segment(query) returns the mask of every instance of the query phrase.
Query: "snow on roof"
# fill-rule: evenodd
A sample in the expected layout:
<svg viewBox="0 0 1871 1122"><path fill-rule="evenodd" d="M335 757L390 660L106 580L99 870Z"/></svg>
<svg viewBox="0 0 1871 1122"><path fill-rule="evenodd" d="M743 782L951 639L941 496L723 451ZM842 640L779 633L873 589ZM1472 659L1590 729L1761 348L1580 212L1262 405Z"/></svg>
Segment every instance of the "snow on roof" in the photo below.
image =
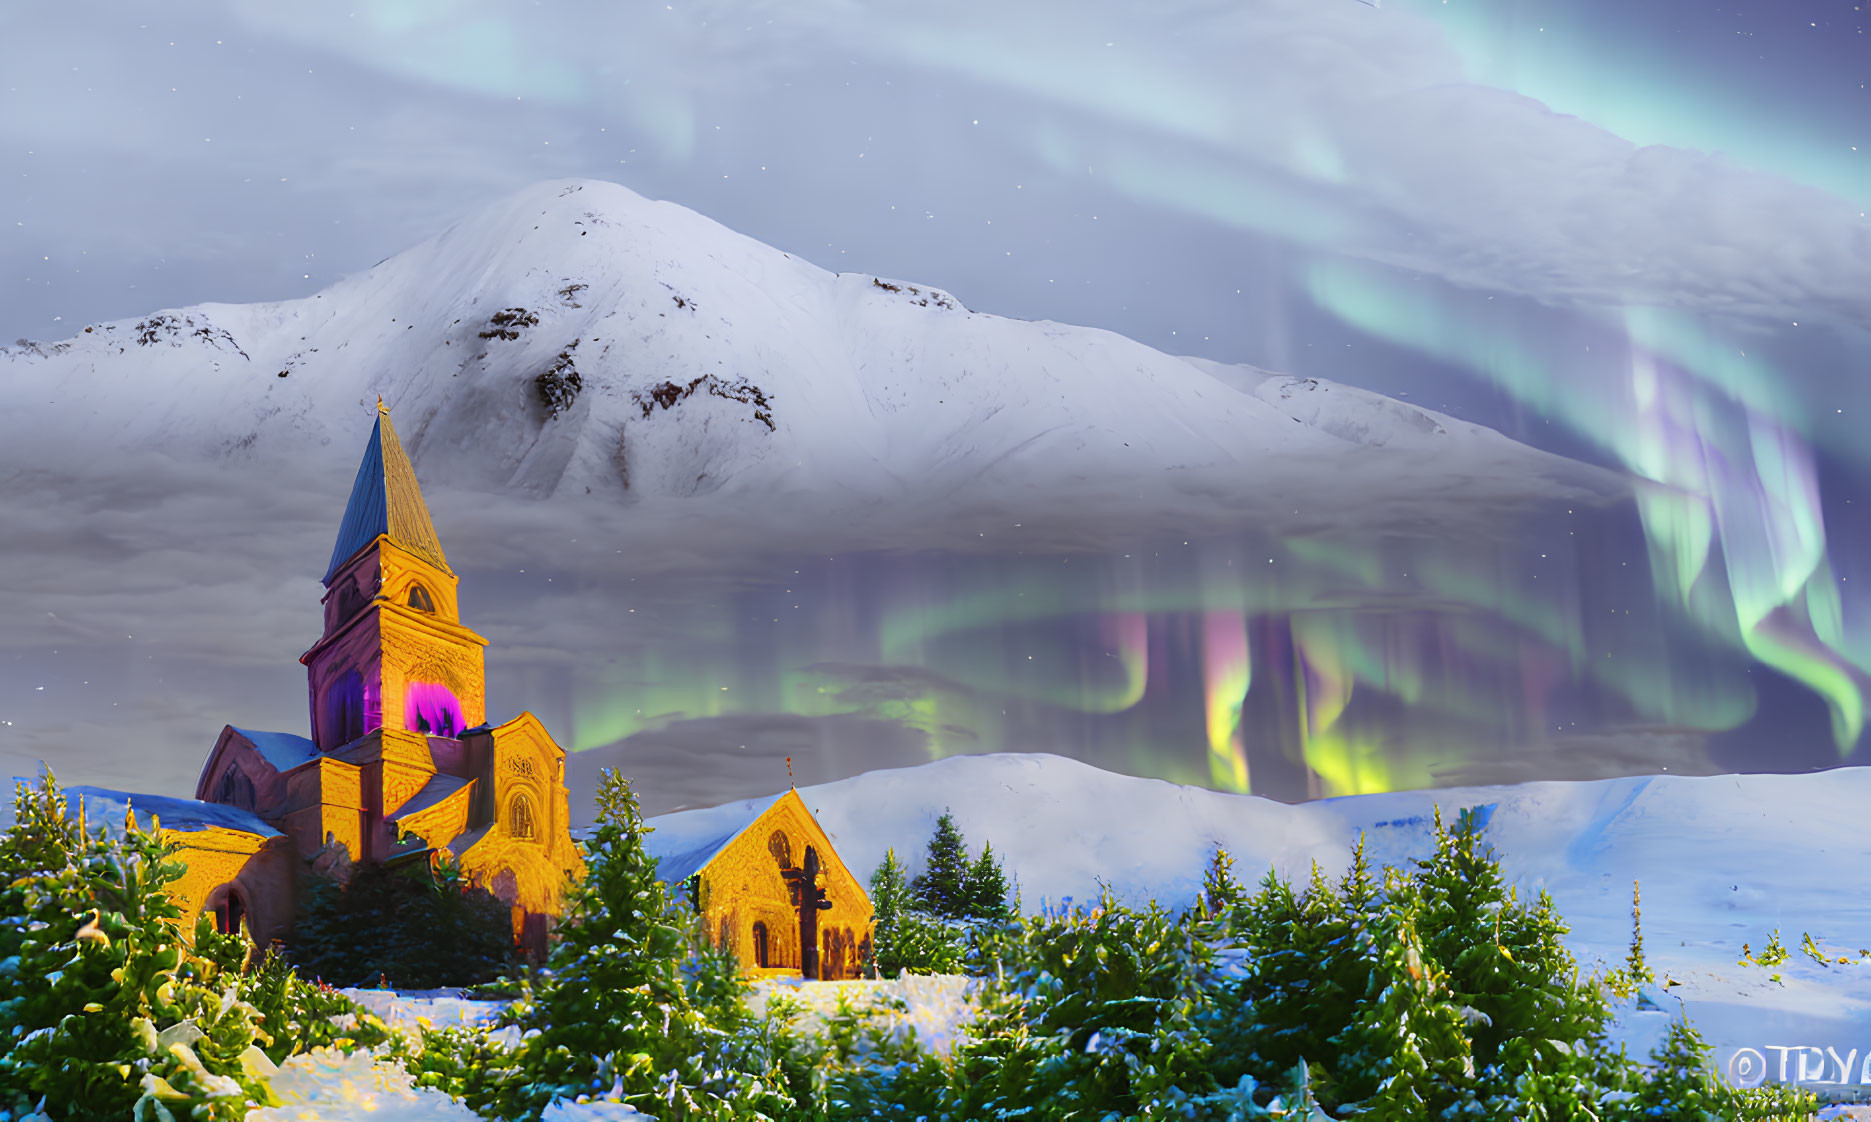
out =
<svg viewBox="0 0 1871 1122"><path fill-rule="evenodd" d="M494 823L488 823L459 835L448 844L447 848L452 857L458 860L470 849L491 831Z"/></svg>
<svg viewBox="0 0 1871 1122"><path fill-rule="evenodd" d="M89 786L64 787L64 795L75 813L81 808L92 826L103 823L114 835L122 830L126 806L135 808L140 826L148 828L150 815L156 815L165 831L195 832L217 827L246 833L263 838L282 837L280 832L250 812L234 807L200 801L139 793L131 793Z"/></svg>
<svg viewBox="0 0 1871 1122"><path fill-rule="evenodd" d="M246 738L275 770L283 773L317 758L320 754L314 742L307 738L290 733L248 730L229 726L236 733Z"/></svg>
<svg viewBox="0 0 1871 1122"><path fill-rule="evenodd" d="M392 818L399 821L412 816L438 804L469 783L468 779L438 772L430 778L421 789L392 813Z"/></svg>
<svg viewBox="0 0 1871 1122"><path fill-rule="evenodd" d="M706 810L685 811L659 817L644 840L646 850L658 860L657 877L667 884L678 885L703 868L782 798L785 791L771 796L744 801Z"/></svg>

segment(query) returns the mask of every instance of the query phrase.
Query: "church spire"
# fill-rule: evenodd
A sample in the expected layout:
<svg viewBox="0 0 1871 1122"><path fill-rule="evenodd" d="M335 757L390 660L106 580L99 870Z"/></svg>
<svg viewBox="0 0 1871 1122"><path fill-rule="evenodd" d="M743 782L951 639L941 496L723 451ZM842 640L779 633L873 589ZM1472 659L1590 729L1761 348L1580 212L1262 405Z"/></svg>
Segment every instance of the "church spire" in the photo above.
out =
<svg viewBox="0 0 1871 1122"><path fill-rule="evenodd" d="M328 584L343 565L380 536L387 535L396 544L446 572L450 572L411 465L391 422L388 408L378 396L378 416L356 476L324 582Z"/></svg>

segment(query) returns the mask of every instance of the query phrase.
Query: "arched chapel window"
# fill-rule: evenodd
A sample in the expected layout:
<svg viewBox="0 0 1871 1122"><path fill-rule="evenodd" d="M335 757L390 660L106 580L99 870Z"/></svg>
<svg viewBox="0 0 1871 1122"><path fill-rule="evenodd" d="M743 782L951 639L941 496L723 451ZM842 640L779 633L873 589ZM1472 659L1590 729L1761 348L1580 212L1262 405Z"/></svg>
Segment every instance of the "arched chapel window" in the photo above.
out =
<svg viewBox="0 0 1871 1122"><path fill-rule="evenodd" d="M782 831L774 830L768 840L768 849L779 867L783 869L791 868L793 865L790 841Z"/></svg>
<svg viewBox="0 0 1871 1122"><path fill-rule="evenodd" d="M237 934L246 913L244 902L238 892L229 884L216 891L215 900L210 906L217 931L222 934Z"/></svg>
<svg viewBox="0 0 1871 1122"><path fill-rule="evenodd" d="M254 809L255 793L252 781L240 767L229 766L223 774L213 801L222 805L227 805L250 811Z"/></svg>
<svg viewBox="0 0 1871 1122"><path fill-rule="evenodd" d="M525 793L516 793L509 804L508 829L511 836L520 839L532 839L535 835L535 815L531 800Z"/></svg>
<svg viewBox="0 0 1871 1122"><path fill-rule="evenodd" d="M432 614L435 610L433 602L425 587L419 584L413 584L410 589L407 600L408 606L414 609Z"/></svg>

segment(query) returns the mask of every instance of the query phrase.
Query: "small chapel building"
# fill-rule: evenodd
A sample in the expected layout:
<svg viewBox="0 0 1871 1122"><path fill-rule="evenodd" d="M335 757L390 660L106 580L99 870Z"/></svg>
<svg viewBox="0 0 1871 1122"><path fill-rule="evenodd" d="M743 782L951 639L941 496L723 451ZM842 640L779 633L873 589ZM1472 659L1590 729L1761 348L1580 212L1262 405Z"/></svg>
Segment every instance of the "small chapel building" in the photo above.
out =
<svg viewBox="0 0 1871 1122"><path fill-rule="evenodd" d="M795 976L823 980L858 979L873 937L873 911L862 885L838 857L829 838L795 788L785 793L737 804L725 818L717 811L680 812L660 821L646 839L646 847L657 860L657 878L689 895L715 945L732 948L746 973L756 976Z"/></svg>

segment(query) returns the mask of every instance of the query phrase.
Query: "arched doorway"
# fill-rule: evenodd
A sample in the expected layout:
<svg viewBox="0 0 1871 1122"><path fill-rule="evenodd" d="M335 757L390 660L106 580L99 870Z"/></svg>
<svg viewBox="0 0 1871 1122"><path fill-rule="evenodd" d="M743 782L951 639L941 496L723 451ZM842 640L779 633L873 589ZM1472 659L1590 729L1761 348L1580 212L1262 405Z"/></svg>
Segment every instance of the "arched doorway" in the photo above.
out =
<svg viewBox="0 0 1871 1122"><path fill-rule="evenodd" d="M207 909L213 916L216 929L220 934L237 934L247 913L246 902L237 888L232 883L216 889L211 895Z"/></svg>
<svg viewBox="0 0 1871 1122"><path fill-rule="evenodd" d="M766 968L772 965L770 958L770 945L768 928L764 922L758 921L753 925L753 936L755 965L760 968Z"/></svg>

